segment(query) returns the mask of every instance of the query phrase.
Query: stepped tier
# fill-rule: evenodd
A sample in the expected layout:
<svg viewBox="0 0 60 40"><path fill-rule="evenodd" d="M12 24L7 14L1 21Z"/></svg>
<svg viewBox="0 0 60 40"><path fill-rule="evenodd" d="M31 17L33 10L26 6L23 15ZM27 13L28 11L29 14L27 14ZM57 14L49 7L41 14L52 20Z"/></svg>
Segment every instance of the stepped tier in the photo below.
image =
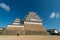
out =
<svg viewBox="0 0 60 40"><path fill-rule="evenodd" d="M34 12L29 12L28 15L27 14L24 21L25 33L28 34L48 34L48 33L44 27L43 28L42 19Z"/></svg>
<svg viewBox="0 0 60 40"><path fill-rule="evenodd" d="M28 15L26 15L24 19L24 24L23 22L22 26L19 18L16 18L16 21L15 19L12 25L8 25L4 32L2 33L5 34L29 34L27 35L32 34L48 34L48 33L44 27L43 26L42 19L34 12L29 12Z"/></svg>
<svg viewBox="0 0 60 40"><path fill-rule="evenodd" d="M8 25L4 32L2 33L5 34L18 34L16 33L21 34L25 34L24 31L24 26L20 24L20 19L18 18L16 18L16 21L15 19L12 25Z"/></svg>

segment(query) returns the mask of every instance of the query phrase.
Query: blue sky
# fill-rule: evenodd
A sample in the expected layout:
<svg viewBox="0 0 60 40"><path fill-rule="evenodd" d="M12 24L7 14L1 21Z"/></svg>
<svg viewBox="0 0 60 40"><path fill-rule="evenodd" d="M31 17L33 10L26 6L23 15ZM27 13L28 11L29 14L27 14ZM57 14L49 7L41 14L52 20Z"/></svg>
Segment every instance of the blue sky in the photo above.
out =
<svg viewBox="0 0 60 40"><path fill-rule="evenodd" d="M32 11L37 12L37 13L43 20L43 24L46 29L48 29L53 28L51 29L55 28L60 31L60 0L0 0L0 27L5 27L9 24L13 24L11 23L13 22L15 18L19 18L23 19L26 15L26 14L28 11Z"/></svg>

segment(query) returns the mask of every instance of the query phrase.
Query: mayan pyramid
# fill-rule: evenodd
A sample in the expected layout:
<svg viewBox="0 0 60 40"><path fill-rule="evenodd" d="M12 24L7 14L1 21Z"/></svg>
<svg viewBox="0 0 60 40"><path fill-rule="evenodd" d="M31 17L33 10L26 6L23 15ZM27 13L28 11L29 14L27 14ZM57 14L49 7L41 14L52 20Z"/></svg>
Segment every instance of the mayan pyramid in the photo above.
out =
<svg viewBox="0 0 60 40"><path fill-rule="evenodd" d="M43 27L42 20L35 12L28 12L28 13L25 18L24 21L25 33L26 34L48 34L45 28Z"/></svg>
<svg viewBox="0 0 60 40"><path fill-rule="evenodd" d="M15 34L19 33L20 34L24 34L24 26L20 24L20 19L18 18L16 18L13 23L13 24L8 25L4 32L2 33L5 34Z"/></svg>

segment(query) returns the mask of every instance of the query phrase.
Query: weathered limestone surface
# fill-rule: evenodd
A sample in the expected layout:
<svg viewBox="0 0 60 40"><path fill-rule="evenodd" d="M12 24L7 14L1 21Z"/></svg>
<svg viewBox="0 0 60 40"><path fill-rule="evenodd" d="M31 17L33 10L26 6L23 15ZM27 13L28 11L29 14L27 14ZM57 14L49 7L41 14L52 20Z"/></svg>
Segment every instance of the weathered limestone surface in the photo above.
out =
<svg viewBox="0 0 60 40"><path fill-rule="evenodd" d="M42 19L34 12L29 12L28 15L27 14L24 20L24 24L22 26L19 18L16 18L16 21L15 19L12 25L8 25L4 32L2 33L5 34L48 34L48 33L44 27L43 26Z"/></svg>
<svg viewBox="0 0 60 40"><path fill-rule="evenodd" d="M21 28L17 27L8 27L8 29L7 27L3 33L4 34L15 34L19 33L20 34L24 34L24 28L20 27Z"/></svg>
<svg viewBox="0 0 60 40"><path fill-rule="evenodd" d="M45 28L41 25L29 24L24 24L25 28L25 33L28 34L48 34Z"/></svg>
<svg viewBox="0 0 60 40"><path fill-rule="evenodd" d="M25 18L24 22L25 34L48 34L48 33L44 27L43 28L42 19L34 12L29 12L27 16Z"/></svg>

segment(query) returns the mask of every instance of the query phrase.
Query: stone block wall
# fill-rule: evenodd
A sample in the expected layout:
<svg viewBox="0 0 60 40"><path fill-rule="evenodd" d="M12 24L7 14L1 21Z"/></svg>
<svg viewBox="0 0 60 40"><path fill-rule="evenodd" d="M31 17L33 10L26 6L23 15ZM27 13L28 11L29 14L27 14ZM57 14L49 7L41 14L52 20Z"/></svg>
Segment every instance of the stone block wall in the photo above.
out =
<svg viewBox="0 0 60 40"><path fill-rule="evenodd" d="M48 33L45 28L41 25L31 24L24 24L25 32L25 34L48 34Z"/></svg>

